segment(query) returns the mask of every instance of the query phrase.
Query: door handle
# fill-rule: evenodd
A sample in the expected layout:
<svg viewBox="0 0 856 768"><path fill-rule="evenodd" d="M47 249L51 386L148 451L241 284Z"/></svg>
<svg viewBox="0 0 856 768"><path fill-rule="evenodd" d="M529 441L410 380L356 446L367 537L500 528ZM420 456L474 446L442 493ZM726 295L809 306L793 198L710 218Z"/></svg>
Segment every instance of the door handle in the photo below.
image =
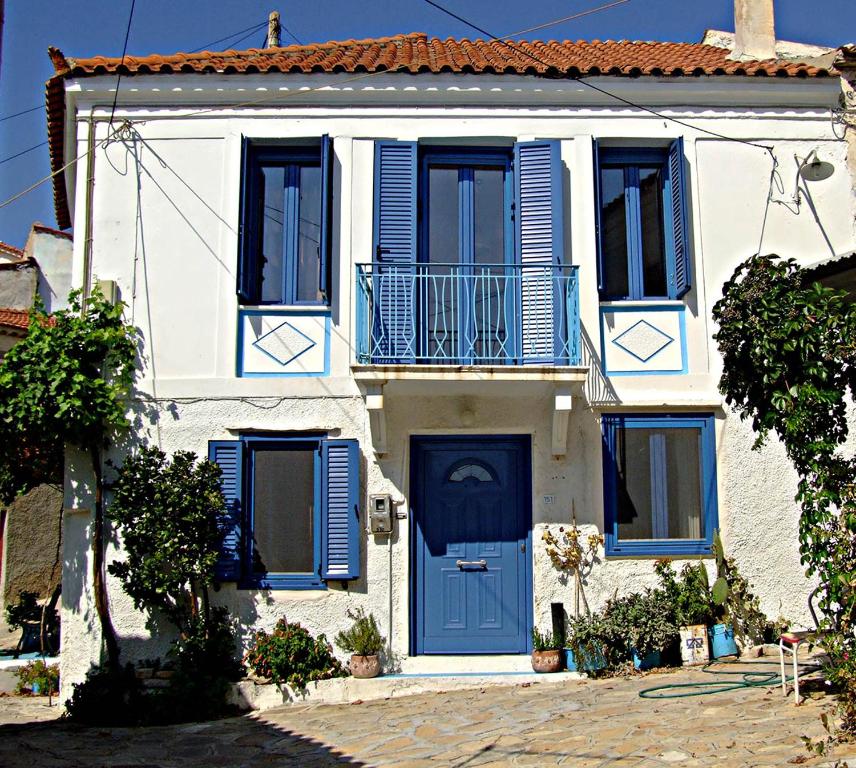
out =
<svg viewBox="0 0 856 768"><path fill-rule="evenodd" d="M471 561L457 560L456 565L461 569L468 567L477 567L487 569L487 561L483 559L476 561Z"/></svg>

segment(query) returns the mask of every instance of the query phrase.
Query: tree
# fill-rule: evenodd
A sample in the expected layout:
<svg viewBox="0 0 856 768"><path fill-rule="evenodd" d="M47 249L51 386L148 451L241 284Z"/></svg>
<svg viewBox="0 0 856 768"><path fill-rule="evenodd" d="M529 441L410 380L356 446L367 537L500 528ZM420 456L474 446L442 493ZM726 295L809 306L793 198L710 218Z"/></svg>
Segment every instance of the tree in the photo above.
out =
<svg viewBox="0 0 856 768"><path fill-rule="evenodd" d="M800 553L808 575L818 577L824 590L821 600L825 627L831 633L824 643L833 660L832 673L846 693L841 699L845 730L856 733L856 483L856 459L841 452L848 435L847 406L856 388L856 314L843 293L809 282L795 261L766 256L753 258L741 264L724 287L722 299L714 306L713 317L720 327L715 336L725 365L719 387L729 404L743 419L750 418L757 436L755 446L760 448L771 431L778 436L800 478L796 497L801 506L800 529Z"/></svg>
<svg viewBox="0 0 856 768"><path fill-rule="evenodd" d="M0 366L0 435L5 445L34 446L76 446L90 455L95 481L93 535L93 582L96 608L111 667L118 668L119 649L109 612L104 574L104 514L102 453L116 433L127 428L126 401L134 378L137 338L136 330L124 323L122 316L123 305L112 306L97 290L85 300L78 290L70 294L70 308L48 316L39 302L32 310L27 336L8 353Z"/></svg>
<svg viewBox="0 0 856 768"><path fill-rule="evenodd" d="M128 456L119 471L118 481L112 486L113 498L108 515L119 525L127 559L111 563L107 570L122 581L124 590L134 601L135 607L151 611L160 610L174 623L182 635L187 635L202 611L203 627L209 620L208 586L212 585L222 534L218 524L226 510L220 487L220 468L208 460L197 462L195 453L176 451L171 461L157 448L144 446L134 455Z"/></svg>

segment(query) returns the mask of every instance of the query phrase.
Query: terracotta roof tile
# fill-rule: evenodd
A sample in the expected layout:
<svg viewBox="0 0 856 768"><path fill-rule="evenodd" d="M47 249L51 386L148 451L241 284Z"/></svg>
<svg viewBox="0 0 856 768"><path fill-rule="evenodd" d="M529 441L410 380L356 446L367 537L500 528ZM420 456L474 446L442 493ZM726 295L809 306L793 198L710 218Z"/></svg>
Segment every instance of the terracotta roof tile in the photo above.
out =
<svg viewBox="0 0 856 768"><path fill-rule="evenodd" d="M0 308L0 327L23 330L27 329L29 325L29 314L28 310L20 310L16 309Z"/></svg>
<svg viewBox="0 0 856 768"><path fill-rule="evenodd" d="M254 74L259 73L372 73L376 72L501 74L570 77L603 75L633 77L644 76L679 77L703 75L819 78L838 74L834 69L781 60L731 61L725 48L704 44L626 41L495 41L429 37L421 32L387 37L257 49L137 56L127 56L123 59L98 56L87 58L66 57L56 48L48 49L57 75L47 82L46 95L51 163L54 173L64 165L64 78L117 74L121 76L190 73ZM63 175L58 173L53 178L56 215L60 229L71 227Z"/></svg>
<svg viewBox="0 0 856 768"><path fill-rule="evenodd" d="M8 257L11 257L16 260L22 259L24 254L23 250L2 241L0 241L0 253Z"/></svg>
<svg viewBox="0 0 856 768"><path fill-rule="evenodd" d="M659 74L667 76L706 75L729 75L822 77L835 73L826 68L777 60L739 62L728 60L728 49L705 44L628 41L493 41L429 37L421 32L390 37L224 52L177 53L168 55L126 56L123 65L120 59L101 56L86 58L67 58L54 48L51 53L58 75L76 77L120 73L126 75L190 72L246 73L251 72L303 73L368 72L400 70L416 73L466 72L477 73L580 75L608 74L623 75Z"/></svg>

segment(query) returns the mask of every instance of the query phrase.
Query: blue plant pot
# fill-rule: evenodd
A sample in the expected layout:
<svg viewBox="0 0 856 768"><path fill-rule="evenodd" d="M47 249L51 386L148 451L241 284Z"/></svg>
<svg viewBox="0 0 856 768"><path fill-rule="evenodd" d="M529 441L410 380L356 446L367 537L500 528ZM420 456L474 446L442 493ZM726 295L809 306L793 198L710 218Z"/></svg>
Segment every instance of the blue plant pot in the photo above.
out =
<svg viewBox="0 0 856 768"><path fill-rule="evenodd" d="M727 656L738 656L738 649L734 637L734 632L731 625L721 624L717 624L708 629L711 648L711 654L713 658L719 658Z"/></svg>
<svg viewBox="0 0 856 768"><path fill-rule="evenodd" d="M567 671L593 672L602 669L606 667L606 661L602 654L599 650L594 654L580 653L579 665L572 649L564 648L565 666Z"/></svg>
<svg viewBox="0 0 856 768"><path fill-rule="evenodd" d="M661 653L657 651L652 652L642 658L639 657L635 650L633 652L633 660L634 668L638 670L648 670L660 666L661 658Z"/></svg>

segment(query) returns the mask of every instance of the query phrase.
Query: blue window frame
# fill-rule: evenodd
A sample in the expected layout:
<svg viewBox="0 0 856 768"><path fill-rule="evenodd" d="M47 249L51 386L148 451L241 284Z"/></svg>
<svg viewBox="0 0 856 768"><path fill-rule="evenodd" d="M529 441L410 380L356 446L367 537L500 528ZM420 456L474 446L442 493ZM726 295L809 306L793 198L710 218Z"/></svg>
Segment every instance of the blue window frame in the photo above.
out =
<svg viewBox="0 0 856 768"><path fill-rule="evenodd" d="M236 581L243 588L290 589L323 589L328 580L346 581L360 578L359 446L356 440L330 439L316 434L294 436L247 435L235 440L210 441L209 458L221 468L221 487L226 505L221 527L223 534L216 574L219 581Z"/></svg>
<svg viewBox="0 0 856 768"><path fill-rule="evenodd" d="M284 146L244 142L238 292L241 303L253 305L316 305L330 303L330 223L332 164L332 142L325 135L319 144L311 146Z"/></svg>
<svg viewBox="0 0 856 768"><path fill-rule="evenodd" d="M419 183L419 239L418 262L427 266L424 270L417 268L419 333L425 337L417 345L429 360L465 364L493 356L501 338L514 337L517 329L507 326L507 318L512 317L516 298L512 291L505 290L509 274L505 266L514 262L512 149L452 148L429 147L422 150ZM505 348L514 350L517 345L513 340Z"/></svg>
<svg viewBox="0 0 856 768"><path fill-rule="evenodd" d="M602 417L604 452L604 497L606 545L606 556L669 556L710 554L714 530L718 526L714 418L711 414L609 414Z"/></svg>
<svg viewBox="0 0 856 768"><path fill-rule="evenodd" d="M598 276L601 300L618 300L677 299L690 289L690 270L687 227L683 142L679 138L669 148L657 149L604 148L594 144L597 204Z"/></svg>

